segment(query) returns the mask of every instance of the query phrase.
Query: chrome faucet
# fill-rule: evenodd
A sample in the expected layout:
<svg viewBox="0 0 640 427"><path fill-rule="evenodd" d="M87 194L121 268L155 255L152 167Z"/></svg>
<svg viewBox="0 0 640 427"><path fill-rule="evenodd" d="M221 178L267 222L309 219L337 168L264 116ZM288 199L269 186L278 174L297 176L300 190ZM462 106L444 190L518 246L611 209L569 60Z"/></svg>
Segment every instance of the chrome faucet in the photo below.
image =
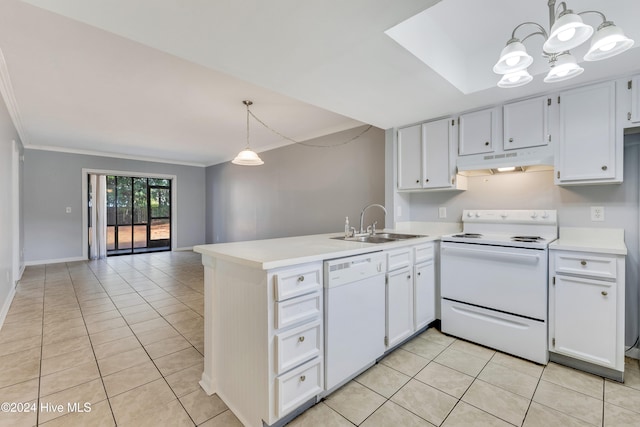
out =
<svg viewBox="0 0 640 427"><path fill-rule="evenodd" d="M360 219L360 234L364 234L365 232L363 224L364 224L364 218L365 212L368 208L373 207L377 207L381 208L384 212L386 217L387 212L385 207L379 204L370 204L365 207L361 212ZM375 226L374 225L372 230L374 232L371 234L375 233ZM368 230L371 226L367 228Z"/></svg>

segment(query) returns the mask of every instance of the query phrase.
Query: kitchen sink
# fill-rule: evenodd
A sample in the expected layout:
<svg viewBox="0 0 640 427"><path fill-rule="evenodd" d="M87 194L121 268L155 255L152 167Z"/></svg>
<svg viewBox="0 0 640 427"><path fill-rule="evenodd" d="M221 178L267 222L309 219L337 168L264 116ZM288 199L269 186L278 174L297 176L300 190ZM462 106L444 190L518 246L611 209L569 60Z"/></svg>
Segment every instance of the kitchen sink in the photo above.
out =
<svg viewBox="0 0 640 427"><path fill-rule="evenodd" d="M385 243L415 238L422 237L427 237L423 235L404 234L392 233L377 233L373 235L364 235L349 237L340 236L338 237L332 237L332 239L369 243Z"/></svg>

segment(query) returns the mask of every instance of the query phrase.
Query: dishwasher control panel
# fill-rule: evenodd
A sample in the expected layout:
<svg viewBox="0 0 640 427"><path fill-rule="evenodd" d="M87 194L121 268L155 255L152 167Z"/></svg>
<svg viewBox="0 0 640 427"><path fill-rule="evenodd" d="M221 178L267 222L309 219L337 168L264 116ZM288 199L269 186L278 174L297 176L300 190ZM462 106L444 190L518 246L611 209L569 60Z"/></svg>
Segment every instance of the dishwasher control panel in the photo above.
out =
<svg viewBox="0 0 640 427"><path fill-rule="evenodd" d="M366 254L325 261L325 287L329 287L338 286L385 273L386 271L386 256L381 252L375 252Z"/></svg>

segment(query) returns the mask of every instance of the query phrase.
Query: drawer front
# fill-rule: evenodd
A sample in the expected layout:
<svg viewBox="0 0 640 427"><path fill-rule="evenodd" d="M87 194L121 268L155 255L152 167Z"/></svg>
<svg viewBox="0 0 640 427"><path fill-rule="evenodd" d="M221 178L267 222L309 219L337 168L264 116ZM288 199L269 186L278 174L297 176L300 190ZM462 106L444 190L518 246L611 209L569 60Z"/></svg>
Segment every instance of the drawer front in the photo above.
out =
<svg viewBox="0 0 640 427"><path fill-rule="evenodd" d="M434 246L431 242L430 244L420 245L414 247L414 263L417 264L426 261L434 259Z"/></svg>
<svg viewBox="0 0 640 427"><path fill-rule="evenodd" d="M277 378L275 382L277 401L276 405L277 409L277 417L280 418L293 410L314 396L320 394L323 390L322 374L323 374L322 358L317 358L284 375Z"/></svg>
<svg viewBox="0 0 640 427"><path fill-rule="evenodd" d="M599 255L595 255L577 252L560 252L555 254L555 270L557 274L568 274L595 277L605 279L615 280L617 276L616 265L616 258L613 256Z"/></svg>
<svg viewBox="0 0 640 427"><path fill-rule="evenodd" d="M277 364L276 369L277 375L285 372L321 354L322 345L322 336L321 323L319 320L276 335L276 355L275 359Z"/></svg>
<svg viewBox="0 0 640 427"><path fill-rule="evenodd" d="M387 259L387 271L392 271L400 268L407 267L413 264L412 253L412 248L403 248L401 249L386 251Z"/></svg>
<svg viewBox="0 0 640 427"><path fill-rule="evenodd" d="M314 293L287 300L276 303L275 316L275 328L278 329L294 325L306 321L313 320L320 317L322 313L322 292L314 292Z"/></svg>
<svg viewBox="0 0 640 427"><path fill-rule="evenodd" d="M275 292L276 300L280 301L322 289L322 268L321 264L313 264L280 271L274 274Z"/></svg>

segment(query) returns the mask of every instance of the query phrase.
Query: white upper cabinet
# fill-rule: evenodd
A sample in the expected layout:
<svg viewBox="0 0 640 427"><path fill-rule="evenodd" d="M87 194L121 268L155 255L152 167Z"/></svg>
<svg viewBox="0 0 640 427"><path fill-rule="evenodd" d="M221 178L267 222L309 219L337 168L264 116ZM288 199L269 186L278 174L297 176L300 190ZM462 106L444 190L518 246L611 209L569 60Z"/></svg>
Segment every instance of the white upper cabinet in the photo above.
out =
<svg viewBox="0 0 640 427"><path fill-rule="evenodd" d="M551 137L549 127L549 112L551 108L551 97L544 96L504 105L503 110L503 142L505 151L506 150L548 145L550 141Z"/></svg>
<svg viewBox="0 0 640 427"><path fill-rule="evenodd" d="M404 128L398 130L398 143L397 147L398 159L398 189L407 190L422 188L422 134L421 125L415 125L410 127Z"/></svg>
<svg viewBox="0 0 640 427"><path fill-rule="evenodd" d="M459 118L459 156L493 152L495 143L500 140L499 135L499 123L500 107L463 114Z"/></svg>
<svg viewBox="0 0 640 427"><path fill-rule="evenodd" d="M449 187L453 184L451 180L455 175L452 171L453 166L450 155L451 145L451 139L454 127L449 119L446 119L422 124L422 131L424 147L423 154L424 152L423 188L440 188Z"/></svg>
<svg viewBox="0 0 640 427"><path fill-rule="evenodd" d="M451 119L443 119L403 128L398 130L398 141L397 148L398 162L397 173L399 190L420 190L465 189L465 178L456 176L455 162L456 130L455 121Z"/></svg>
<svg viewBox="0 0 640 427"><path fill-rule="evenodd" d="M579 184L622 183L622 138L617 138L615 115L615 81L582 87L560 93L559 137L555 161L555 182L562 185Z"/></svg>
<svg viewBox="0 0 640 427"><path fill-rule="evenodd" d="M631 90L631 110L628 118L630 122L640 125L640 75L634 77L630 80L631 84L630 92Z"/></svg>

